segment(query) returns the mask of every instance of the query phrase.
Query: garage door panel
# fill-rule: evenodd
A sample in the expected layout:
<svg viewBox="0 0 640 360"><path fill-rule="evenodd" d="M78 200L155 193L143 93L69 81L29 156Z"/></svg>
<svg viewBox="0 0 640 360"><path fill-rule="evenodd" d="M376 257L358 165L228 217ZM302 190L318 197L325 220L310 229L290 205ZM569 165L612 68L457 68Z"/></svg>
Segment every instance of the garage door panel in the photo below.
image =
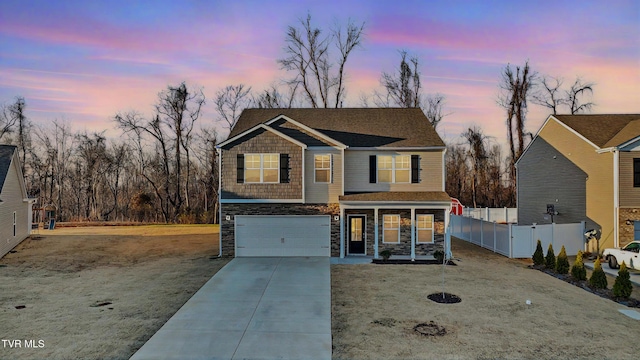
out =
<svg viewBox="0 0 640 360"><path fill-rule="evenodd" d="M272 216L236 216L236 256L330 256L330 237L331 231L330 226L331 216Z"/></svg>

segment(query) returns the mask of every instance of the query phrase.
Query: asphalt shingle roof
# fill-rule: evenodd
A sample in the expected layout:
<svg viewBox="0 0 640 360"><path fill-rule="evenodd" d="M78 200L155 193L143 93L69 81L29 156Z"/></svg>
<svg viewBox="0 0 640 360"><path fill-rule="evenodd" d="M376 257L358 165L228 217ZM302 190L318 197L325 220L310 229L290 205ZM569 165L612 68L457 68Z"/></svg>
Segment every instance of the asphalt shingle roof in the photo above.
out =
<svg viewBox="0 0 640 360"><path fill-rule="evenodd" d="M231 138L259 124L275 118L280 115L284 115L350 147L445 147L444 143L421 110L417 108L408 109L404 108L341 108L335 109L296 108L292 109L245 109L228 137Z"/></svg>
<svg viewBox="0 0 640 360"><path fill-rule="evenodd" d="M10 145L0 145L0 192L4 185L5 180L9 170L14 152L17 147Z"/></svg>
<svg viewBox="0 0 640 360"><path fill-rule="evenodd" d="M635 120L640 120L640 114L591 114L587 115L554 115L554 117L580 134L599 147L603 148L621 145L625 142L634 138L640 136L640 122Z"/></svg>

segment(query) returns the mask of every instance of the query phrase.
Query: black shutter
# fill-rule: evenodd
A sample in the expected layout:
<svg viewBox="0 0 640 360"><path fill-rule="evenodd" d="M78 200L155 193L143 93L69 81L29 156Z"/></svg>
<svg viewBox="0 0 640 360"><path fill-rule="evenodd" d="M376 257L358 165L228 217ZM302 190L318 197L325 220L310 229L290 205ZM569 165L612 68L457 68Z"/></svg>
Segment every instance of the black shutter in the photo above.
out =
<svg viewBox="0 0 640 360"><path fill-rule="evenodd" d="M289 183L289 155L287 154L280 154L280 183Z"/></svg>
<svg viewBox="0 0 640 360"><path fill-rule="evenodd" d="M244 154L237 154L237 183L244 183Z"/></svg>
<svg viewBox="0 0 640 360"><path fill-rule="evenodd" d="M376 183L377 173L377 159L376 155L370 155L369 162L370 171L369 176L369 183Z"/></svg>
<svg viewBox="0 0 640 360"><path fill-rule="evenodd" d="M419 183L420 181L420 166L419 155L411 155L411 183Z"/></svg>

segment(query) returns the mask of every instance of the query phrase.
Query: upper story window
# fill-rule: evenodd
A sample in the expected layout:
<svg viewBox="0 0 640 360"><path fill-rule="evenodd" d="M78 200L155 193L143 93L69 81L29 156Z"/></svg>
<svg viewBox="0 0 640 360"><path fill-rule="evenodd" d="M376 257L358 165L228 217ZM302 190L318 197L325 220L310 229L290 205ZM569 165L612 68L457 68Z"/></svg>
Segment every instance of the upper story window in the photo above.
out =
<svg viewBox="0 0 640 360"><path fill-rule="evenodd" d="M633 161L633 181L634 187L640 187L640 158L634 158Z"/></svg>
<svg viewBox="0 0 640 360"><path fill-rule="evenodd" d="M382 183L410 183L411 165L411 155L400 155L388 156L377 156L377 182Z"/></svg>
<svg viewBox="0 0 640 360"><path fill-rule="evenodd" d="M279 154L244 154L244 183L279 183Z"/></svg>
<svg viewBox="0 0 640 360"><path fill-rule="evenodd" d="M331 157L330 153L325 155L314 155L315 179L316 183L331 183Z"/></svg>

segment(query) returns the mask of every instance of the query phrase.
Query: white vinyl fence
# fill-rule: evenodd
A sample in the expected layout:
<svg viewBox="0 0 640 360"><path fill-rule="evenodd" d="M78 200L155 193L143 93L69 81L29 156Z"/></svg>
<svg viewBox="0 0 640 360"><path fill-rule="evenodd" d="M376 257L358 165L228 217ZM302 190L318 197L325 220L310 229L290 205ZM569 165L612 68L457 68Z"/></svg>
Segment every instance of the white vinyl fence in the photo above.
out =
<svg viewBox="0 0 640 360"><path fill-rule="evenodd" d="M564 245L568 256L576 255L579 250L584 250L585 244L584 236L585 222L570 224L520 225L494 223L462 216L450 215L450 231L451 235L511 258L531 258L535 249L537 240L541 240L544 253L551 243L555 253L559 253L560 248Z"/></svg>
<svg viewBox="0 0 640 360"><path fill-rule="evenodd" d="M488 221L502 223L517 223L518 219L517 214L517 208L469 208L465 207L463 210L463 216Z"/></svg>

